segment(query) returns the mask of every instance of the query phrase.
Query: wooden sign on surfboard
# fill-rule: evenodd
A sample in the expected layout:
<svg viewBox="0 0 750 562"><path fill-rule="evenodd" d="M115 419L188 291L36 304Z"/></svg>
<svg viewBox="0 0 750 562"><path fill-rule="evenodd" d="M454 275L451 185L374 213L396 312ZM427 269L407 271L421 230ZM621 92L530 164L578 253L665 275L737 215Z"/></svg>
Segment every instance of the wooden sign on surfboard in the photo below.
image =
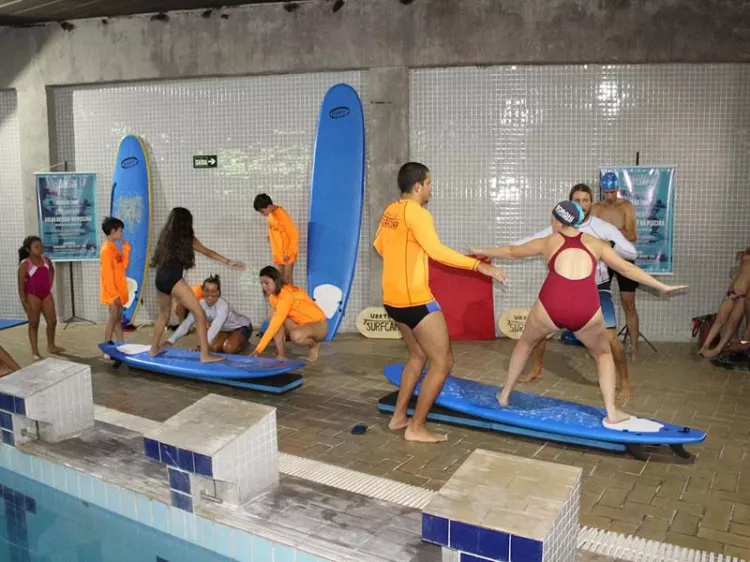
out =
<svg viewBox="0 0 750 562"><path fill-rule="evenodd" d="M360 312L356 320L356 326L359 332L367 338L378 339L401 339L403 336L392 319L388 315L383 307L369 307Z"/></svg>

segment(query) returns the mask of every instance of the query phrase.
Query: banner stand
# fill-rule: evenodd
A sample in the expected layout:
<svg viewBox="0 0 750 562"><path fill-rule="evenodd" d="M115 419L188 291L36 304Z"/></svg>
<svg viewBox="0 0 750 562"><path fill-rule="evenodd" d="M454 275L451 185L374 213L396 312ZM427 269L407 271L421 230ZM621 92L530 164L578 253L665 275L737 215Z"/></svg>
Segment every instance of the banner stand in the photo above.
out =
<svg viewBox="0 0 750 562"><path fill-rule="evenodd" d="M674 166L640 166L640 153L636 152L636 167L600 168L600 177L609 172L614 172L618 179L618 197L632 202L635 208L638 237L636 244L639 256L638 265L653 275L669 275L673 273L673 221L674 199ZM617 335L622 337L623 346L627 344L628 338L632 338L626 323ZM654 352L658 352L656 348L640 330L635 341L642 339Z"/></svg>
<svg viewBox="0 0 750 562"><path fill-rule="evenodd" d="M71 302L71 315L67 319L63 320L64 327L63 330L66 330L71 323L81 322L88 323L93 325L97 323L93 321L82 317L77 316L76 312L75 289L73 271L73 261L63 260L59 261L68 261L68 266ZM50 172L56 168L63 166L64 172L68 172L68 162L64 161L49 168ZM40 224L40 234L44 237L44 231L43 224ZM39 202L40 212L40 220L42 217L41 198ZM40 198L41 194L38 192L36 197ZM95 200L94 202L94 209L95 207Z"/></svg>

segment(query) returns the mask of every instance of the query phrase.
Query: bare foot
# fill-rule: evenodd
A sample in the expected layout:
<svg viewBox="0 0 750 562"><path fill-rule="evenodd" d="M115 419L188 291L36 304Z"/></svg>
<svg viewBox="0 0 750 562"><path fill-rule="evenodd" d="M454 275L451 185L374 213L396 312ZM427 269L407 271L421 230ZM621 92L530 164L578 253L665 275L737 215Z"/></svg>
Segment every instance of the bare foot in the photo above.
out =
<svg viewBox="0 0 750 562"><path fill-rule="evenodd" d="M279 355L278 353L275 357L275 359L280 360L285 360L288 358L284 355Z"/></svg>
<svg viewBox="0 0 750 562"><path fill-rule="evenodd" d="M0 377L1 377L5 376L13 372L11 369L4 365L0 365Z"/></svg>
<svg viewBox="0 0 750 562"><path fill-rule="evenodd" d="M313 363L317 361L319 356L320 344L316 344L311 346L307 355L306 360L308 362Z"/></svg>
<svg viewBox="0 0 750 562"><path fill-rule="evenodd" d="M225 360L225 357L211 354L207 354L209 355L201 355L200 360L203 363L214 363L219 362Z"/></svg>
<svg viewBox="0 0 750 562"><path fill-rule="evenodd" d="M520 378L519 382L523 383L530 382L534 380L542 378L542 368L540 367L533 370Z"/></svg>
<svg viewBox="0 0 750 562"><path fill-rule="evenodd" d="M150 356L152 357L156 357L162 354L166 351L164 347L160 346L155 351L153 347L152 347L150 351Z"/></svg>
<svg viewBox="0 0 750 562"><path fill-rule="evenodd" d="M44 358L38 353L36 353L32 355L34 361L40 361Z"/></svg>
<svg viewBox="0 0 750 562"><path fill-rule="evenodd" d="M418 430L414 430L409 426L407 426L404 436L406 441L428 443L435 443L444 442L448 439L447 435L436 434L428 431L425 427Z"/></svg>
<svg viewBox="0 0 750 562"><path fill-rule="evenodd" d="M626 384L621 387L618 397L622 399L627 399L631 397L632 396L632 392L630 386L629 388L629 384Z"/></svg>
<svg viewBox="0 0 750 562"><path fill-rule="evenodd" d="M398 415L394 414L391 419L388 426L390 430L394 431L402 429L408 427L409 422L409 418L405 415Z"/></svg>
<svg viewBox="0 0 750 562"><path fill-rule="evenodd" d="M614 424L619 423L630 419L630 415L616 408L615 412L614 417L607 416L607 423Z"/></svg>
<svg viewBox="0 0 750 562"><path fill-rule="evenodd" d="M107 354L103 354L102 359L106 361L110 360L112 358Z"/></svg>
<svg viewBox="0 0 750 562"><path fill-rule="evenodd" d="M509 404L509 396L505 397L502 391L497 393L496 397L500 405L503 406L507 407Z"/></svg>
<svg viewBox="0 0 750 562"><path fill-rule="evenodd" d="M702 352L699 352L704 358L708 359L712 359L720 354L721 350L719 350L717 345L717 347L712 350L706 350Z"/></svg>
<svg viewBox="0 0 750 562"><path fill-rule="evenodd" d="M49 345L47 349L49 354L59 354L65 352L65 349L61 347L54 345L50 346Z"/></svg>

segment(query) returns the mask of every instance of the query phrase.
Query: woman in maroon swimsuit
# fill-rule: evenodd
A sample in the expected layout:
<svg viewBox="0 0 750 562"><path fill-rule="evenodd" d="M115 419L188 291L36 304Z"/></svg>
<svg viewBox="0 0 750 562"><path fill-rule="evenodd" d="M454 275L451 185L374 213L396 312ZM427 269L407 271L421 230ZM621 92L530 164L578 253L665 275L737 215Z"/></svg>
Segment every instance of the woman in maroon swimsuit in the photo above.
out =
<svg viewBox="0 0 750 562"><path fill-rule="evenodd" d="M688 287L665 285L633 264L624 260L616 254L609 244L587 234L578 232L575 227L583 221L585 215L579 204L565 200L556 205L552 213L552 235L517 246L472 250L477 257L512 259L543 255L548 263L549 273L541 289L538 299L530 310L523 333L511 356L507 381L498 397L500 404L507 407L513 389L534 347L547 336L561 329L569 329L584 344L596 361L599 383L607 413L604 423L608 427L627 420L629 415L617 409L615 403L616 373L600 306L595 277L596 265L599 260L626 277L667 294Z"/></svg>

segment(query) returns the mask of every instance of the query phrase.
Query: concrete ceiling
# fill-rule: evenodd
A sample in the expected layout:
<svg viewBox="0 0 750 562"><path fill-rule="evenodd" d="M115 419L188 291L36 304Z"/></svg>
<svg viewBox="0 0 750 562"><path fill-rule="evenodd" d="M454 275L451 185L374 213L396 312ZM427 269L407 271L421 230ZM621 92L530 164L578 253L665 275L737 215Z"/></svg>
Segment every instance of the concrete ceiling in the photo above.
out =
<svg viewBox="0 0 750 562"><path fill-rule="evenodd" d="M288 0L0 0L0 25L25 25L49 22L60 22L77 19L100 17L111 17L147 13L158 13L179 10L186 10L216 8L249 4L292 3Z"/></svg>

